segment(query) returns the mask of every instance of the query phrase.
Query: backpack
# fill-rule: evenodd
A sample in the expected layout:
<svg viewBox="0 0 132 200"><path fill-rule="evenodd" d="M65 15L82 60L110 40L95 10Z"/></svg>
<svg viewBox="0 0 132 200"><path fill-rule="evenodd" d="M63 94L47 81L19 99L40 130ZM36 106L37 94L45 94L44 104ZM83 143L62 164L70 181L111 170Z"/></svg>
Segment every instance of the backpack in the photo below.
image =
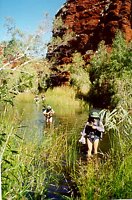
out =
<svg viewBox="0 0 132 200"><path fill-rule="evenodd" d="M85 127L85 131L86 135L89 135L90 132L94 132L93 131L92 127L87 124Z"/></svg>
<svg viewBox="0 0 132 200"><path fill-rule="evenodd" d="M101 132L97 130L92 128L90 125L86 124L85 129L86 136L87 135L97 135L99 138L101 136ZM98 120L98 127L100 124L100 120Z"/></svg>

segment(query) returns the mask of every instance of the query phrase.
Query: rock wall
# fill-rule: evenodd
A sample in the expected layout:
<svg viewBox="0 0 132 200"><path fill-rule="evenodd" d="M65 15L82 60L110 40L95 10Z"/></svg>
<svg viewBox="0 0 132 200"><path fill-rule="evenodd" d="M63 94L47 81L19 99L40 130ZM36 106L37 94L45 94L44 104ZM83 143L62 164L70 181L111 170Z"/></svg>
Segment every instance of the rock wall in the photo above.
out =
<svg viewBox="0 0 132 200"><path fill-rule="evenodd" d="M132 40L132 0L68 0L58 12L55 17L56 24L54 25L53 32L52 42L49 44L48 49L47 57L50 61L54 59L54 66L62 66L57 69L61 74L61 68L65 64L71 62L72 53L76 52L76 51L80 52L83 56L87 64L90 58L91 52L96 52L97 48L100 41L104 40L106 45L110 47L115 36L116 31L119 29L123 31L125 35L126 40L128 41Z"/></svg>

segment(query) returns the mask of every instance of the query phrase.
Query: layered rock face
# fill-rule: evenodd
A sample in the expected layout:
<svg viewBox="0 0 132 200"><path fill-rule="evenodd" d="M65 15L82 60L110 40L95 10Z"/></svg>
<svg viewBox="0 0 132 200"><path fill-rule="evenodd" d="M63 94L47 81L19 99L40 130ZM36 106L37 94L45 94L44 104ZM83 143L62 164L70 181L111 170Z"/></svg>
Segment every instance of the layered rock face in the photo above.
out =
<svg viewBox="0 0 132 200"><path fill-rule="evenodd" d="M108 47L110 47L115 36L116 31L119 29L123 31L125 35L126 40L128 41L132 40L132 0L68 0L58 12L55 17L55 24L54 24L52 41L49 45L48 49L47 58L51 61L54 57L54 66L64 66L62 65L71 62L72 54L77 51L81 53L87 64L90 58L91 52L95 52L98 48L98 44L103 40ZM56 68L59 72L62 70Z"/></svg>

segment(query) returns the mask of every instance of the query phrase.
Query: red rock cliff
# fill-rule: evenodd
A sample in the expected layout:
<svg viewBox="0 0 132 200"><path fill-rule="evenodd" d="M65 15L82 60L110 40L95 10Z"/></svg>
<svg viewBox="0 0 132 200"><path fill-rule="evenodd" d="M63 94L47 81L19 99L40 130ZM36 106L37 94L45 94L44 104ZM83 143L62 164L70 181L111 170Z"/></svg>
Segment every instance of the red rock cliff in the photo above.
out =
<svg viewBox="0 0 132 200"><path fill-rule="evenodd" d="M100 41L104 40L107 46L111 46L113 38L115 37L115 34L118 29L122 30L124 32L126 40L128 41L132 40L132 0L68 0L58 12L55 17L56 24L54 24L52 41L49 45L48 49L47 58L51 61L54 57L54 65L60 66L66 63L71 62L71 55L76 51L80 52L84 57L85 61L88 62L89 60L89 52L97 50L98 45Z"/></svg>

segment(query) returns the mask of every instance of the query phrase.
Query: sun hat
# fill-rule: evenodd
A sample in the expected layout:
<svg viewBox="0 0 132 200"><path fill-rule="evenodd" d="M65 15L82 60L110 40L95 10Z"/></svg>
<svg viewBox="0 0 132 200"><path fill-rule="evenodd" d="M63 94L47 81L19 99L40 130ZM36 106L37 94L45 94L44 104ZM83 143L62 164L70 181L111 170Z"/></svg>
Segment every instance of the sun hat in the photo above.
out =
<svg viewBox="0 0 132 200"><path fill-rule="evenodd" d="M90 117L95 118L100 118L99 114L97 113L99 112L92 112L90 115Z"/></svg>
<svg viewBox="0 0 132 200"><path fill-rule="evenodd" d="M47 108L49 110L51 110L51 106L48 105Z"/></svg>

